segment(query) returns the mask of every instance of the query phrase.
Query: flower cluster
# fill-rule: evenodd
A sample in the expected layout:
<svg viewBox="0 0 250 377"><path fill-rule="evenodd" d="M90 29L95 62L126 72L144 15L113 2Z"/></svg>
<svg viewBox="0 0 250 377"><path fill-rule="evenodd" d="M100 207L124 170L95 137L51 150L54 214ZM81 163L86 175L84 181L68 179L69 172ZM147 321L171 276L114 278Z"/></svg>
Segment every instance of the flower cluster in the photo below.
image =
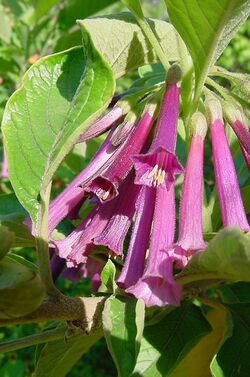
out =
<svg viewBox="0 0 250 377"><path fill-rule="evenodd" d="M169 71L160 105L150 99L140 103L145 105L142 113L135 122L136 117L128 116L117 126L117 121L126 114L119 100L110 111L81 136L81 142L110 129L106 139L89 164L49 206L49 233L51 233L64 217L77 218L79 210L84 201L90 200L94 206L87 216L81 222L65 239L54 242L58 255L66 261L68 267L75 268L87 263L95 245L106 247L110 257L118 258L124 263L117 281L118 286L126 292L144 300L147 306L179 305L181 298L181 288L174 279L174 268L183 269L195 253L203 251L206 245L203 238L202 223L204 141L207 131L207 118L210 129L215 177L223 224L225 226L237 226L247 232L249 228L240 193L238 182L223 123L222 107L215 97L207 98L205 106L208 110L208 118L198 111L192 117L189 126L191 137L185 172L176 155L177 128L178 122L180 94L180 68L174 64ZM225 105L227 118L238 137L249 163L250 139L247 126L235 110L232 114ZM175 177L178 173L184 175L179 213L178 236L175 241ZM128 240L128 247L123 247Z"/></svg>

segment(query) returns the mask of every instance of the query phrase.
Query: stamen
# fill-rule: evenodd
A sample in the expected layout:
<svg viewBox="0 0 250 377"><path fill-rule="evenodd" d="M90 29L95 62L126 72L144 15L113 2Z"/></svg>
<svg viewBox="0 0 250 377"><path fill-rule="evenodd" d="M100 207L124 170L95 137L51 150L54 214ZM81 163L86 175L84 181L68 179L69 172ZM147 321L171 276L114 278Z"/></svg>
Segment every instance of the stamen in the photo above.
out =
<svg viewBox="0 0 250 377"><path fill-rule="evenodd" d="M148 178L152 178L153 176L153 179L156 173L157 175L158 168L158 164L157 163L151 171L150 173L149 171Z"/></svg>
<svg viewBox="0 0 250 377"><path fill-rule="evenodd" d="M166 173L161 167L160 169L157 163L152 170L148 173L147 178L150 179L152 185L155 187L160 185L163 184L165 177Z"/></svg>
<svg viewBox="0 0 250 377"><path fill-rule="evenodd" d="M101 197L104 202L109 196L110 192L109 190L105 192L104 193Z"/></svg>

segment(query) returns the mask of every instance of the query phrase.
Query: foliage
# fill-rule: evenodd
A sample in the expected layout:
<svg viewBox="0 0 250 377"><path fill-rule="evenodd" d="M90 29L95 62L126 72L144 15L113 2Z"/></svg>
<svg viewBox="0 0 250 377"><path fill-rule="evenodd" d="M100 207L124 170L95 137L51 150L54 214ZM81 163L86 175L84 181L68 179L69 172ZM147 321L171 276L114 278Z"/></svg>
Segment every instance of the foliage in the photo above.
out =
<svg viewBox="0 0 250 377"><path fill-rule="evenodd" d="M3 0L0 6L0 111L3 143L1 154L8 160L8 174L3 172L0 184L0 325L5 326L0 331L0 376L43 376L115 376L115 366L119 377L184 376L247 377L250 369L248 354L249 334L250 240L246 230L235 226L221 229L224 219L217 200L212 163L212 149L209 142L205 143L204 161L203 236L207 244L205 249L193 256L186 266L180 266L176 260L169 284L175 284L181 295L180 306L146 307L143 300L130 296L118 281L125 260L108 244L93 241L99 237L91 238L91 253L85 264L72 268L73 260L60 258L54 253L55 247L92 213L97 197L77 203L77 217L70 210L65 219L57 224L52 233L48 232L50 217L49 198L56 198L89 163L105 139L108 126L96 138L87 137L84 143L78 144L79 139L89 133L94 136L101 116L107 115L114 103L121 108L124 121L117 151L131 131L130 125L142 116L145 103L157 117L165 86L166 76L177 63L182 71L181 96L176 153L185 166L190 148L192 116L198 111L207 116L205 98L216 98L223 106L227 101L249 117L249 22L250 0L208 0L202 4L196 0L167 0L160 2L152 1L114 0L91 1L69 0L62 2L56 0ZM236 136L227 123L226 132L238 176L244 209L249 219L249 174ZM131 226L134 214L124 236L123 252L128 256L136 222ZM177 207L181 206L181 177L175 181ZM123 211L119 220L127 215L126 203L119 203ZM110 159L104 169L102 179L114 161ZM128 155L114 169L120 170ZM77 189L85 184L83 180L74 185ZM180 216L176 233L180 230ZM11 352L2 355L1 350Z"/></svg>

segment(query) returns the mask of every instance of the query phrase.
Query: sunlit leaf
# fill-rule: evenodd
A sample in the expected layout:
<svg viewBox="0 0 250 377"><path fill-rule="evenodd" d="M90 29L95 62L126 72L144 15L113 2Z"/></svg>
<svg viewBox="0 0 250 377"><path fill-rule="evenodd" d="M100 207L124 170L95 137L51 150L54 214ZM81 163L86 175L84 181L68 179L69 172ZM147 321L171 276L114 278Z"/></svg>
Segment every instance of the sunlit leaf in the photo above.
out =
<svg viewBox="0 0 250 377"><path fill-rule="evenodd" d="M35 222L39 204L39 192L47 187L54 173L65 156L70 150L79 136L90 124L107 106L112 96L114 89L114 82L110 68L95 49L86 32L84 38L84 49L76 48L43 58L34 64L25 74L22 87L14 93L8 102L5 110L2 129L4 134L4 138L9 167L9 176L17 197L30 214Z"/></svg>
<svg viewBox="0 0 250 377"><path fill-rule="evenodd" d="M186 44L193 59L196 77L196 85L197 95L199 95L210 68L219 57L235 33L250 14L250 0L209 0L205 1L197 0L165 0L169 16L171 21L178 31Z"/></svg>
<svg viewBox="0 0 250 377"><path fill-rule="evenodd" d="M139 350L144 324L144 303L140 300L138 301L134 299L120 299L113 297L111 297L106 301L103 313L103 322L104 332L108 347L111 354L116 365L118 373L118 377L126 377L130 375L134 368Z"/></svg>
<svg viewBox="0 0 250 377"><path fill-rule="evenodd" d="M145 64L149 64L159 61L152 47L138 25L133 15L128 13L120 13L122 14L112 15L104 17L97 17L84 20L78 21L83 30L83 34L87 30L90 34L93 40L95 46L103 55L110 64L116 78L121 76L130 71L134 70L140 66ZM159 41L169 60L174 61L180 59L179 52L180 38L171 24L160 20L148 20L151 27L157 36Z"/></svg>

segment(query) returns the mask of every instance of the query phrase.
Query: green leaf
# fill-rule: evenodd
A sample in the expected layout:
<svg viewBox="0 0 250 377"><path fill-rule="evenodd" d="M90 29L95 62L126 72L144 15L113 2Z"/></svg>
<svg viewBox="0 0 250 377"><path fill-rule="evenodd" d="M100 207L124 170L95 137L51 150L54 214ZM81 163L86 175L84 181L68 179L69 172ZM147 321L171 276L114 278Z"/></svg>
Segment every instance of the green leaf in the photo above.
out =
<svg viewBox="0 0 250 377"><path fill-rule="evenodd" d="M104 292L115 293L117 286L115 282L116 270L114 263L109 259L103 269L101 273L101 285L99 289L98 288L98 292Z"/></svg>
<svg viewBox="0 0 250 377"><path fill-rule="evenodd" d="M36 364L36 368L33 377L62 377L66 376L71 369L81 356L88 352L88 351L102 336L102 331L98 331L86 336L84 333L76 334L72 335L61 340L55 341L45 344L43 348L39 350L39 356Z"/></svg>
<svg viewBox="0 0 250 377"><path fill-rule="evenodd" d="M183 305L167 314L160 322L151 326L145 328L137 361L136 367L131 376L136 377L157 377L168 376L171 372L196 343L212 329L199 308L189 303L183 303Z"/></svg>
<svg viewBox="0 0 250 377"><path fill-rule="evenodd" d="M17 197L35 222L39 205L39 193L46 189L60 163L79 137L107 106L114 92L114 81L110 68L93 46L89 36L85 32L84 39L84 50L76 48L43 58L34 64L25 74L22 87L14 93L7 103L2 126L9 166L9 176Z"/></svg>
<svg viewBox="0 0 250 377"><path fill-rule="evenodd" d="M196 99L199 100L200 94L207 75L211 67L219 57L235 33L250 14L250 0L209 0L202 2L198 0L165 0L169 16L171 21L185 42L192 57L195 69L196 79Z"/></svg>
<svg viewBox="0 0 250 377"><path fill-rule="evenodd" d="M241 304L236 304L232 305L226 305L231 315L232 323L232 328L225 341L217 353L212 363L211 367L212 375L215 377L249 377L250 365L249 351L250 343L250 304L243 305Z"/></svg>
<svg viewBox="0 0 250 377"><path fill-rule="evenodd" d="M130 375L134 368L137 356L139 352L141 339L144 325L144 302L141 300L136 300L132 298L126 299L120 299L113 297L111 297L106 301L103 313L103 324L104 332L108 347L111 354L116 365L118 373L118 377L126 377Z"/></svg>
<svg viewBox="0 0 250 377"><path fill-rule="evenodd" d="M138 25L133 15L129 13L120 13L122 14L112 15L105 17L98 17L77 21L82 28L83 34L88 31L92 38L95 46L110 64L116 78L119 78L127 72L135 70L142 65L154 63L159 61L152 47ZM179 50L180 38L172 25L166 22L158 20L147 20L157 37L163 49L166 53L169 60L174 61L180 59Z"/></svg>
<svg viewBox="0 0 250 377"><path fill-rule="evenodd" d="M15 235L12 231L11 233L8 228L4 226L0 226L0 259L2 259L9 251L15 239Z"/></svg>
<svg viewBox="0 0 250 377"><path fill-rule="evenodd" d="M201 280L229 280L250 281L250 239L237 228L226 228L219 232L212 240L205 251L198 253L192 258L190 262L182 272L177 275L176 279L178 283L185 284Z"/></svg>

